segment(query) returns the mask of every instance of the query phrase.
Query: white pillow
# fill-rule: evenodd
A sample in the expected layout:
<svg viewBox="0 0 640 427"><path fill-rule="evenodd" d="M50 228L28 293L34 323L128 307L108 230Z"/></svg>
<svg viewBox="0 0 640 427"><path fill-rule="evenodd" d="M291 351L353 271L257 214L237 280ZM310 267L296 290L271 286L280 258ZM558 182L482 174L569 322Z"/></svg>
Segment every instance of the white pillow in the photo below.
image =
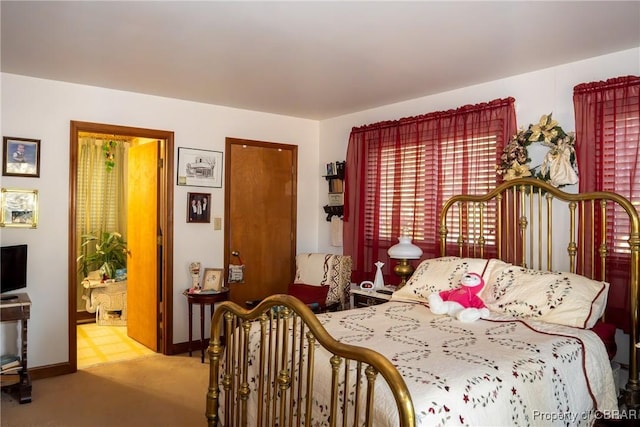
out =
<svg viewBox="0 0 640 427"><path fill-rule="evenodd" d="M487 307L492 311L508 314L520 318L530 318L556 324L582 328L591 328L602 315L606 306L609 284L605 282L592 280L580 275L564 272L553 272L527 269L505 263L493 267L488 280L481 296Z"/></svg>
<svg viewBox="0 0 640 427"><path fill-rule="evenodd" d="M423 302L427 302L429 294L456 288L460 286L460 280L463 274L467 272L474 272L484 276L486 281L490 260L475 258L445 257L428 259L421 262L405 286L393 293L392 300L402 301Z"/></svg>

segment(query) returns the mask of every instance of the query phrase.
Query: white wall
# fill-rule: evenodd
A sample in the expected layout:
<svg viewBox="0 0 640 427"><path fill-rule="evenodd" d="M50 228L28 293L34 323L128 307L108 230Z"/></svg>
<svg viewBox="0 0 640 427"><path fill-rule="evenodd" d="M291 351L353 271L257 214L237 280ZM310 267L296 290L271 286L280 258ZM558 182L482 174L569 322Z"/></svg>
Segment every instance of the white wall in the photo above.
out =
<svg viewBox="0 0 640 427"><path fill-rule="evenodd" d="M4 73L1 77L2 93L2 136L41 139L41 178L1 177L0 186L38 189L40 197L38 229L5 228L0 230L1 245L24 243L29 245L28 285L27 290L33 303L28 338L30 368L68 361L68 308L67 241L69 206L69 145L71 120L175 131L175 159L177 163L177 147L185 147L224 151L225 136L297 145L299 153L298 231L298 251L313 251L317 246L317 224L320 213L315 206L319 196L316 169L318 162L318 122L314 121L119 91L32 78ZM224 217L224 188L211 188L175 186L174 259L174 343L187 342L187 304L180 291L189 286L188 262L200 261L204 267L223 267L223 231L213 231L213 224L187 224L185 220L187 192L212 192L212 217ZM3 325L4 346L10 347L15 341L9 325ZM198 326L193 331L198 336Z"/></svg>

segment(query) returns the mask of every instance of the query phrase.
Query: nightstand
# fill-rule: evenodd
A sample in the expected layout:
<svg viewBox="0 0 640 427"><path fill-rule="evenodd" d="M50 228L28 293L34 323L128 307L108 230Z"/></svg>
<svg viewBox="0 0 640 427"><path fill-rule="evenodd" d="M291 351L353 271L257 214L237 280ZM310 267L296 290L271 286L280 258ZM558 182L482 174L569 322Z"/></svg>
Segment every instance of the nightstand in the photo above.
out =
<svg viewBox="0 0 640 427"><path fill-rule="evenodd" d="M211 317L213 316L215 303L223 302L228 300L229 292L229 288L223 287L220 291L213 293L214 292L191 293L186 290L182 293L187 297L189 318L188 319L188 348L189 356L192 356L192 318L193 304L196 304L200 306L200 335L201 363L204 363L205 348L209 345L204 341L204 331L205 327L204 322L205 305L210 305Z"/></svg>
<svg viewBox="0 0 640 427"><path fill-rule="evenodd" d="M368 290L363 290L359 288L353 288L352 286L351 294L353 298L352 308L366 307L381 304L387 302L391 299L391 295L374 291Z"/></svg>

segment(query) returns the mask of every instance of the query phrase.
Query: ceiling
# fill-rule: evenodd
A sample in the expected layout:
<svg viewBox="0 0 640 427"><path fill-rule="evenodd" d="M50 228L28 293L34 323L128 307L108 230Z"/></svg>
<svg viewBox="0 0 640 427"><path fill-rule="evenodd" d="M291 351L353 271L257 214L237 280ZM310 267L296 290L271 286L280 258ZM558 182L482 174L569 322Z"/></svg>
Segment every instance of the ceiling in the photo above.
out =
<svg viewBox="0 0 640 427"><path fill-rule="evenodd" d="M1 72L123 90L304 118L320 120L497 79L640 46L640 2L636 1L498 1L445 1L353 1L272 1L128 2L106 1L37 1L1 1Z"/></svg>

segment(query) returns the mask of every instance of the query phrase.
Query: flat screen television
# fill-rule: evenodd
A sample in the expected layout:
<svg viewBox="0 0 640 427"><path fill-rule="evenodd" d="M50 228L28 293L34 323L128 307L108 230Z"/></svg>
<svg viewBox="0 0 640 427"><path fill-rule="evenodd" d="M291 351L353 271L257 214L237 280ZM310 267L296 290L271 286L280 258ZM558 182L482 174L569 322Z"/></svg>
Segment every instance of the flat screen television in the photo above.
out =
<svg viewBox="0 0 640 427"><path fill-rule="evenodd" d="M27 244L21 245L3 246L0 249L0 293L4 293L10 291L27 287Z"/></svg>

